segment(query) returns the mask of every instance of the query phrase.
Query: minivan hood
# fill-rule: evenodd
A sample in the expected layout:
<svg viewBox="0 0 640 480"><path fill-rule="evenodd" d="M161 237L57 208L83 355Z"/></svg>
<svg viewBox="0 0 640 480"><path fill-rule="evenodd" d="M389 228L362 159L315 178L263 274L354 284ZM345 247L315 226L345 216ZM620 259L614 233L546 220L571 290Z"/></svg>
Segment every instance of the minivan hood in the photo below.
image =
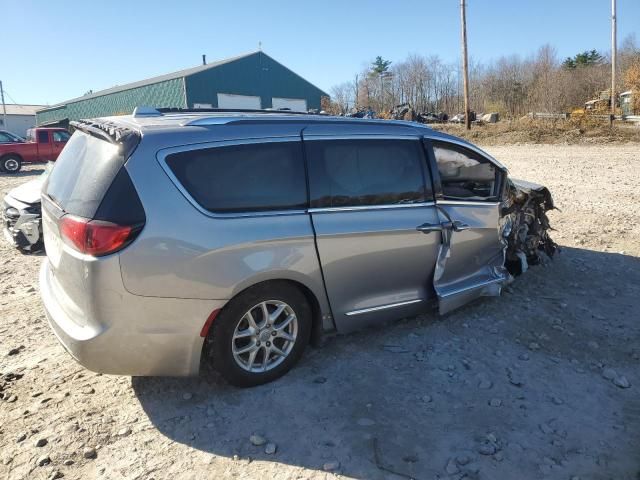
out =
<svg viewBox="0 0 640 480"><path fill-rule="evenodd" d="M37 178L15 188L8 193L9 196L24 203L29 204L40 203L40 196L43 179Z"/></svg>

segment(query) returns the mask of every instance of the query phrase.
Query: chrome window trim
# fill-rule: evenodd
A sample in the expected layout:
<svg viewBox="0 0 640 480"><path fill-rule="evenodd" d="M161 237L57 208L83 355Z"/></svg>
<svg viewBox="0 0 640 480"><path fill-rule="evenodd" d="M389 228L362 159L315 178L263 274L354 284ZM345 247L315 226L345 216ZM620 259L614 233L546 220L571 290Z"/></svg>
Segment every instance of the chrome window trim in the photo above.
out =
<svg viewBox="0 0 640 480"><path fill-rule="evenodd" d="M373 307L346 312L345 315L350 316L363 314L373 312L385 310L403 306L419 303L423 301L422 299L415 299L413 300L405 301Z"/></svg>
<svg viewBox="0 0 640 480"><path fill-rule="evenodd" d="M406 204L385 204L377 205L355 206L331 207L325 207L309 208L308 213L326 213L350 211L386 210L389 209L415 208L422 207L430 207L435 206L435 202L431 201L432 202L425 202Z"/></svg>
<svg viewBox="0 0 640 480"><path fill-rule="evenodd" d="M228 212L229 213L210 211L201 206L186 189L179 180L172 172L166 161L168 156L177 153L221 147L250 144L271 143L285 143L296 142L300 143L302 148L300 137L296 136L249 138L234 140L227 140L184 145L166 148L159 150L156 154L156 159L167 176L179 191L192 206L202 214L211 218L226 219L253 217L288 216L306 214L308 209L267 210L263 211ZM302 157L300 161L305 161Z"/></svg>

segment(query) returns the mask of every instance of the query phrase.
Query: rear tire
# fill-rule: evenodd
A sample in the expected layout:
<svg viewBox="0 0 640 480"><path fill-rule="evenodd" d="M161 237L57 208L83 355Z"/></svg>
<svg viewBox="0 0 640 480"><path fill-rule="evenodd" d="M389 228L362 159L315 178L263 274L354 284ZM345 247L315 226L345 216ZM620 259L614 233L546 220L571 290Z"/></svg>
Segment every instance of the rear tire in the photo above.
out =
<svg viewBox="0 0 640 480"><path fill-rule="evenodd" d="M21 168L22 164L22 160L19 156L15 155L9 155L4 157L0 161L0 170L5 173L13 174L18 172Z"/></svg>
<svg viewBox="0 0 640 480"><path fill-rule="evenodd" d="M290 283L283 281L273 281L256 286L240 294L229 302L213 322L207 341L207 356L212 365L230 384L241 387L251 387L270 382L284 375L299 361L310 338L312 323L312 311L303 293ZM264 314L265 308L268 314Z"/></svg>

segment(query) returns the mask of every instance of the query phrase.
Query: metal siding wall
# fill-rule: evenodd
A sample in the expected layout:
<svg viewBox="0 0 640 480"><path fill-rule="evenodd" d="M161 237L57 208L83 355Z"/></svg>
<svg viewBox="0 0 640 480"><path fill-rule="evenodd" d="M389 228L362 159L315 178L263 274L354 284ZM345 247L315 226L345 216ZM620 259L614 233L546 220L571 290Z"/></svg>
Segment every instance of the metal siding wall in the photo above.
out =
<svg viewBox="0 0 640 480"><path fill-rule="evenodd" d="M66 106L61 106L56 108L36 113L36 124L40 125L43 123L47 123L60 120L66 118Z"/></svg>
<svg viewBox="0 0 640 480"><path fill-rule="evenodd" d="M155 107L185 107L184 82L183 77L162 82L135 88L71 103L59 109L38 113L38 122L47 122L67 118L71 120L128 114L132 113L134 108L141 105Z"/></svg>
<svg viewBox="0 0 640 480"><path fill-rule="evenodd" d="M2 122L1 107L0 109L0 128L8 131L23 137L26 135L26 130L36 125L36 119L35 115L7 115L7 124L2 126Z"/></svg>
<svg viewBox="0 0 640 480"><path fill-rule="evenodd" d="M195 103L208 103L217 108L217 93L225 93L243 95L256 95L262 98L262 108L271 108L271 97L296 98L303 98L307 100L308 108L320 108L321 96L325 95L322 91L262 53L256 54L186 77L186 85L188 106L192 108Z"/></svg>

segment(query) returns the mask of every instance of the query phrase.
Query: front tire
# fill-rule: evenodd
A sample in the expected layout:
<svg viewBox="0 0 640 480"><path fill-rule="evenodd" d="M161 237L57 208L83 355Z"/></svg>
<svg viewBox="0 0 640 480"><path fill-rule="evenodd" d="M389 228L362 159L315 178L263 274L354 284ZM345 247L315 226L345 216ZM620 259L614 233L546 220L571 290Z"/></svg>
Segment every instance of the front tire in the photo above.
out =
<svg viewBox="0 0 640 480"><path fill-rule="evenodd" d="M5 173L13 174L18 172L21 168L22 164L22 159L15 155L10 155L3 157L0 161L0 170Z"/></svg>
<svg viewBox="0 0 640 480"><path fill-rule="evenodd" d="M231 384L241 387L250 387L270 382L284 375L298 362L310 338L312 322L312 311L304 294L292 284L282 281L275 281L256 286L240 294L229 303L214 320L207 342L208 357L213 367Z"/></svg>

